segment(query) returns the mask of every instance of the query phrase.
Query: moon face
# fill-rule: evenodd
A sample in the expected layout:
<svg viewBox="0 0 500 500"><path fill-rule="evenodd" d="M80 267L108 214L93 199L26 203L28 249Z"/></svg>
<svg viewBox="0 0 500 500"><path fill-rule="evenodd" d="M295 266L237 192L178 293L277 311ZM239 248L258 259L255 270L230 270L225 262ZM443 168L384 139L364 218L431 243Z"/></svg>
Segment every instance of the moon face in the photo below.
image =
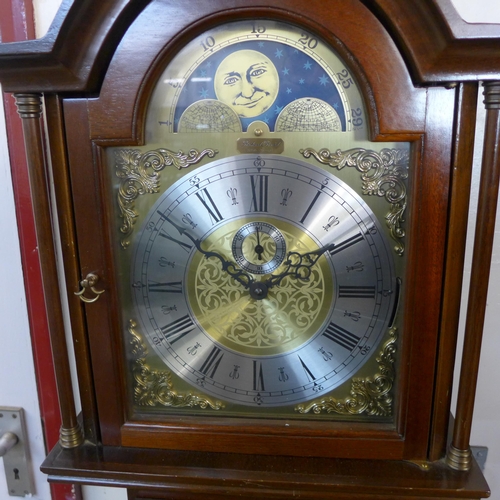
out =
<svg viewBox="0 0 500 500"><path fill-rule="evenodd" d="M279 88L279 75L272 61L262 53L252 50L241 50L232 53L221 62L215 75L215 92L219 100L232 107L240 117L247 118L258 116L267 110L274 102L277 96Z"/></svg>

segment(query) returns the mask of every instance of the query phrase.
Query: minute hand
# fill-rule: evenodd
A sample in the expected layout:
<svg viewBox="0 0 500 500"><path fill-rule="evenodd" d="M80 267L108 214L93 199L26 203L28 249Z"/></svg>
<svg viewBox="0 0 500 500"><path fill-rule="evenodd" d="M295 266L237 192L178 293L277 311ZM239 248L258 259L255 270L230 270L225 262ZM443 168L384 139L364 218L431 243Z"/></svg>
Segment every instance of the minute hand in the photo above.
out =
<svg viewBox="0 0 500 500"><path fill-rule="evenodd" d="M221 263L223 271L227 273L246 288L249 288L250 284L255 280L251 276L240 269L232 262L227 260L225 257L218 253L213 251L207 251L202 248L200 239L196 238L187 231L184 227L180 226L167 217L163 218L177 229L180 234L188 237L193 243L199 252L203 254L207 259L213 257L218 258Z"/></svg>
<svg viewBox="0 0 500 500"><path fill-rule="evenodd" d="M284 263L287 267L283 272L276 275L271 275L265 282L268 288L279 285L285 277L290 276L303 281L308 281L311 274L311 269L316 263L322 254L333 249L335 245L333 242L314 251L301 254L297 252L288 252L287 259Z"/></svg>

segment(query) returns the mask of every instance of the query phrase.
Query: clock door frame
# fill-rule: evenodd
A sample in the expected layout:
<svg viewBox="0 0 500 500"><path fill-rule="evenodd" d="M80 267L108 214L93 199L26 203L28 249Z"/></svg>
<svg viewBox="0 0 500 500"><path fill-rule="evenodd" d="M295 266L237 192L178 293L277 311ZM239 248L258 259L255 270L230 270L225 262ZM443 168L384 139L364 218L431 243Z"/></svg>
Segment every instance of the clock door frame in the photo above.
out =
<svg viewBox="0 0 500 500"><path fill-rule="evenodd" d="M455 90L414 88L400 52L372 13L356 1L337 3L334 16L326 16L317 3L305 17L300 14L300 2L291 0L281 9L270 7L250 8L240 5L224 11L225 5L201 7L202 12L177 6L182 24L174 29L159 23L151 44L134 59L133 50L138 34L156 18L160 20L164 5L152 3L128 30L111 62L97 99L64 99L62 103L80 257L81 277L93 272L101 277L100 286L108 291L97 302L85 306L102 442L106 445L230 452L238 441L247 453L272 454L279 448L284 455L302 454L345 458L426 459L431 426L441 290L443 278L444 240L438 236L446 233L448 182L452 143L452 130ZM412 143L412 199L409 214L420 211L420 218L409 216L409 266L406 302L409 312L403 330L401 374L399 378L399 404L394 424L357 424L338 422L294 422L292 431L278 420L183 416L133 422L126 416L125 369L118 353L126 348L121 342L122 329L113 318L119 317L112 275L116 274L108 250L112 237L104 229L113 226L105 199L104 148L117 145L130 146L142 144L144 118L149 94L159 73L178 50L195 36L214 26L234 19L277 19L299 25L323 38L348 61L363 91L370 121L371 137L376 141L408 141ZM361 36L349 27L356 21L368 26ZM416 285L417 275L428 275L425 289ZM378 40L369 56L366 52L366 39ZM405 365L418 367L418 371L405 369ZM398 75L385 78L380 75Z"/></svg>

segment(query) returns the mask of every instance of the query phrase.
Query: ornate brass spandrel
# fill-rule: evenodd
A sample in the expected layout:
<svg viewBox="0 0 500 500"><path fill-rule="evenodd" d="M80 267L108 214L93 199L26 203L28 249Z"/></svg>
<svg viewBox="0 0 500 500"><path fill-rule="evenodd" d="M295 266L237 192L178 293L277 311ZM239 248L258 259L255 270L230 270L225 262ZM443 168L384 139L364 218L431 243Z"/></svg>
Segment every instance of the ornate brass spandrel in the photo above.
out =
<svg viewBox="0 0 500 500"><path fill-rule="evenodd" d="M341 400L333 398L325 398L296 406L295 410L302 414L311 413L318 414L323 412L344 415L355 415L382 416L387 417L392 415L392 407L393 403L392 390L395 378L395 371L394 367L396 351L397 329L394 327L389 330L389 338L385 343L379 355L376 359L379 364L379 372L371 377L353 379L350 392L351 396Z"/></svg>
<svg viewBox="0 0 500 500"><path fill-rule="evenodd" d="M395 250L399 255L403 255L405 247L402 240L405 236L405 231L402 227L404 220L404 214L407 204L407 193L405 181L408 177L409 159L409 153L407 149L395 149L384 148L379 152L362 148L355 148L344 151L339 149L332 153L327 147L317 151L312 148L300 149L301 154L306 158L314 157L318 162L340 170L346 167L354 167L361 173L362 185L362 194L367 195L373 195L385 198L390 205L390 209L385 218L392 237L396 242Z"/></svg>
<svg viewBox="0 0 500 500"><path fill-rule="evenodd" d="M143 152L139 150L129 149L120 149L115 151L115 160L116 176L121 179L117 197L118 204L122 221L120 232L125 235L121 242L122 248L127 248L130 243L128 238L133 231L135 220L138 215L135 209L135 201L139 195L158 192L160 185L160 172L168 166L172 166L179 170L200 162L204 157L213 158L219 151L211 149L205 149L201 151L192 148L187 154L182 151L174 152L163 148Z"/></svg>
<svg viewBox="0 0 500 500"><path fill-rule="evenodd" d="M137 331L137 325L134 320L129 320L128 329L130 336L130 351L133 358L134 396L134 400L137 405L155 407L159 406L180 408L184 407L193 408L219 410L225 407L221 401L213 401L206 397L189 392L185 393L178 392L174 387L170 371L153 370L147 365L146 360L148 350L140 335Z"/></svg>

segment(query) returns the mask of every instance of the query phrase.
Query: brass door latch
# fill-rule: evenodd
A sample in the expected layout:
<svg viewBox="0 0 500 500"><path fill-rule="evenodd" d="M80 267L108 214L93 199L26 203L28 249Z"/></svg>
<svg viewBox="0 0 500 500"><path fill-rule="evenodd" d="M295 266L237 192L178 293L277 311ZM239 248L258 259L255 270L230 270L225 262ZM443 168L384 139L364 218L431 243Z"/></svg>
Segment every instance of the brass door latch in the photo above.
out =
<svg viewBox="0 0 500 500"><path fill-rule="evenodd" d="M80 281L80 286L82 287L80 291L75 293L83 302L88 303L92 303L97 301L102 293L104 293L104 290L99 290L95 287L99 279L98 275L91 273L89 273L86 278ZM89 289L95 296L91 298L86 297L85 294Z"/></svg>

